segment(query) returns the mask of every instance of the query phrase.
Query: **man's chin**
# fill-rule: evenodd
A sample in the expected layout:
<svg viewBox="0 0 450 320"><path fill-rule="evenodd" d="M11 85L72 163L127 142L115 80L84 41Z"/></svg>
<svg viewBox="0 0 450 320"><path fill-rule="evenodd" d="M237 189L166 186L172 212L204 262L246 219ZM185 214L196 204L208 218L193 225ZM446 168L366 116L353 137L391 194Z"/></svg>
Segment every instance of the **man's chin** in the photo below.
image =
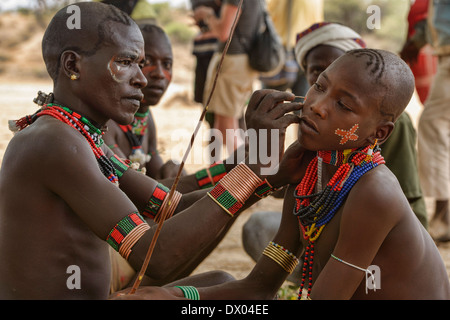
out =
<svg viewBox="0 0 450 320"><path fill-rule="evenodd" d="M120 125L128 125L132 123L134 119L134 114L130 114L128 115L124 115L119 118L113 120Z"/></svg>
<svg viewBox="0 0 450 320"><path fill-rule="evenodd" d="M145 97L143 101L141 101L141 107L154 106L158 104L160 100L160 98L157 98L145 99Z"/></svg>

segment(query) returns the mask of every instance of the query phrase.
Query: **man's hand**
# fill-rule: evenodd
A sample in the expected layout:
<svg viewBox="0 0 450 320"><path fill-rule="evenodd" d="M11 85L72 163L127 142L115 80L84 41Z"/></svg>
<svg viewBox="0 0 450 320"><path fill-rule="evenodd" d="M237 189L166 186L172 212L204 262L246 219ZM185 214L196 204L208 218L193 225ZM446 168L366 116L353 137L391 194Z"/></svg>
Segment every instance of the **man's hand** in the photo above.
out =
<svg viewBox="0 0 450 320"><path fill-rule="evenodd" d="M298 140L290 145L286 150L281 161L278 169L275 175L268 177L269 182L274 186L278 187L283 186L288 184L297 185L305 175L307 167L309 163L316 154L316 152L311 151L307 150L302 146Z"/></svg>
<svg viewBox="0 0 450 320"><path fill-rule="evenodd" d="M164 288L166 287L143 286L138 288L134 294L129 294L131 289L129 288L119 291L113 294L108 298L111 300L179 300L181 299L186 300L183 295L180 289L172 287Z"/></svg>
<svg viewBox="0 0 450 320"><path fill-rule="evenodd" d="M258 158L258 164L262 166L267 165L267 163L261 163L261 155L265 154L270 157L272 161L276 161L277 166L284 153L286 130L289 125L299 122L299 117L290 112L302 109L301 103L293 103L295 96L287 92L272 90L260 90L253 93L246 111L245 118L249 136L249 151L248 156L250 160ZM251 135L256 135L257 139L256 147L254 140L252 145ZM279 149L271 150L276 147ZM265 147L265 152L262 152Z"/></svg>

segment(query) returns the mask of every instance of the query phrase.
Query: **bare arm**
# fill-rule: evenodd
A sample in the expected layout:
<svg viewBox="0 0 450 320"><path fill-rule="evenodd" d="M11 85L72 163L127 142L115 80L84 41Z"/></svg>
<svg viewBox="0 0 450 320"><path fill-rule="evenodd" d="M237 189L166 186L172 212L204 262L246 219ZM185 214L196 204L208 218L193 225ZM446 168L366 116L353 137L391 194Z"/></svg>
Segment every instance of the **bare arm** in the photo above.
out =
<svg viewBox="0 0 450 320"><path fill-rule="evenodd" d="M220 17L216 17L212 8L207 7L203 6L198 7L194 12L195 20L204 20L208 26L212 34L220 40L218 41L224 42L227 40L230 34L234 19L237 13L238 7L233 5L228 4L224 4L221 9Z"/></svg>
<svg viewBox="0 0 450 320"><path fill-rule="evenodd" d="M347 262L364 269L371 265L388 234L399 221L400 214L408 205L407 201L401 201L402 194L398 183L394 179L386 180L387 176L379 173L386 170L384 166L373 169L379 172L370 172L363 176L354 187L349 195L342 213L339 236L333 254L337 257ZM330 258L314 284L311 294L311 299L350 299L365 277L364 272L334 259ZM386 189L386 185L392 186Z"/></svg>

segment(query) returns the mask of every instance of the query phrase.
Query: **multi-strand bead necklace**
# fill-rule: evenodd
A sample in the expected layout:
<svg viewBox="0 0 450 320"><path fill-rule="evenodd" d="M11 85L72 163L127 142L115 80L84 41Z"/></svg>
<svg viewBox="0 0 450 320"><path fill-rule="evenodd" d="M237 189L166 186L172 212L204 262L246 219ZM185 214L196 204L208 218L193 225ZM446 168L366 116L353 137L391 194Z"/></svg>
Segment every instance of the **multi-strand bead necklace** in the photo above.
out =
<svg viewBox="0 0 450 320"><path fill-rule="evenodd" d="M312 273L314 257L314 245L326 224L330 221L341 206L349 192L362 175L381 164L385 163L384 159L381 155L379 150L374 151L375 145L359 149L351 149L339 151L318 151L317 156L312 160L308 166L305 176L295 190L294 195L296 202L294 213L298 218L300 227L303 234L304 239L308 241L305 251L302 272L302 278L298 298L301 299L303 290L307 284L307 297L310 296L312 285ZM320 189L321 174L321 166L322 162L338 166L337 170L323 190Z"/></svg>
<svg viewBox="0 0 450 320"><path fill-rule="evenodd" d="M85 117L73 111L66 107L56 104L50 103L45 105L35 116L37 117L44 115L49 115L69 125L81 133L89 144L97 160L100 169L105 176L113 183L118 184L118 180L114 166L110 160L106 156L101 148L100 148L103 143L102 137L103 133L100 129L95 126Z"/></svg>
<svg viewBox="0 0 450 320"><path fill-rule="evenodd" d="M142 143L146 132L148 127L148 122L150 114L150 110L143 113L136 113L132 124L126 125L120 125L121 130L124 132L132 148L129 158L132 162L137 162L143 165L151 160L151 156L149 154L145 154L142 149Z"/></svg>

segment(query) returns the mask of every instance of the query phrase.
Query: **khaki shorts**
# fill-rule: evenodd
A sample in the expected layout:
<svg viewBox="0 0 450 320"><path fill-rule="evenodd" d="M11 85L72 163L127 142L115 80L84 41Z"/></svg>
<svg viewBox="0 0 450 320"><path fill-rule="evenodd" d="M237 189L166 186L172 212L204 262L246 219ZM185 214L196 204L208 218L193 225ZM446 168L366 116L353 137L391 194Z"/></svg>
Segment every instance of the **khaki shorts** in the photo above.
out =
<svg viewBox="0 0 450 320"><path fill-rule="evenodd" d="M128 261L123 258L120 254L111 247L109 247L110 258L111 266L112 270L111 275L110 292L111 294L126 288L136 274L136 271L129 265Z"/></svg>
<svg viewBox="0 0 450 320"><path fill-rule="evenodd" d="M215 89L207 110L223 116L232 117L238 119L243 116L243 111L253 91L253 83L257 78L259 73L250 67L247 54L235 54L231 55L226 55L217 80ZM209 65L208 70L203 102L206 103L211 91L216 74L216 71L222 57L222 53L215 53Z"/></svg>
<svg viewBox="0 0 450 320"><path fill-rule="evenodd" d="M444 200L449 199L450 195L450 89L450 56L440 57L438 68L431 87L429 95L426 101L419 121L418 130L418 142L419 170L423 191L425 196L434 198L438 200Z"/></svg>

